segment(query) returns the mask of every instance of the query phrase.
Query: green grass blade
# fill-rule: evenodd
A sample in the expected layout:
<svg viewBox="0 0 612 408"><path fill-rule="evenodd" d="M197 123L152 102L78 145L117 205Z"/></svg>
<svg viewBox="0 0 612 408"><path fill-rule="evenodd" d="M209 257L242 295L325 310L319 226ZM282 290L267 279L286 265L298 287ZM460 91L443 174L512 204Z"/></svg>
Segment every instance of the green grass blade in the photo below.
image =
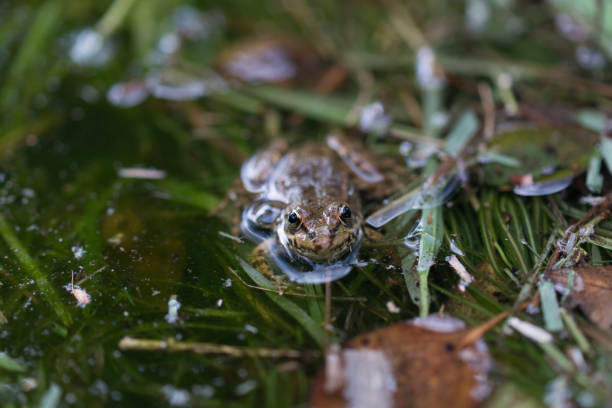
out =
<svg viewBox="0 0 612 408"><path fill-rule="evenodd" d="M607 120L606 115L601 112L594 110L588 109L584 109L577 112L574 117L577 122L583 127L590 130L598 133L604 130L605 126Z"/></svg>
<svg viewBox="0 0 612 408"><path fill-rule="evenodd" d="M18 373L22 373L26 371L26 368L22 364L5 354L0 352L0 371L14 372Z"/></svg>
<svg viewBox="0 0 612 408"><path fill-rule="evenodd" d="M60 299L59 296L45 274L40 270L35 260L33 259L14 233L11 227L1 214L0 217L0 234L17 259L21 264L24 270L35 282L45 300L49 303L56 314L61 320L64 325L69 326L72 322L72 316Z"/></svg>
<svg viewBox="0 0 612 408"><path fill-rule="evenodd" d="M191 184L168 178L157 181L156 184L161 190L170 194L173 201L188 205L208 211L216 208L220 201L217 197Z"/></svg>
<svg viewBox="0 0 612 408"><path fill-rule="evenodd" d="M603 185L603 177L601 173L601 155L597 149L592 155L589 162L586 179L586 184L589 189L594 192L600 193Z"/></svg>
<svg viewBox="0 0 612 408"><path fill-rule="evenodd" d="M325 122L340 125L351 126L355 123L350 123L348 117L352 106L351 102L345 99L334 98L328 95L320 95L303 91L298 91L284 88L269 86L261 86L248 89L250 94L264 101L290 111L298 112L308 117Z"/></svg>
<svg viewBox="0 0 612 408"><path fill-rule="evenodd" d="M477 132L480 125L478 119L473 111L469 110L463 112L448 135L443 148L448 154L455 157L459 154L474 135Z"/></svg>
<svg viewBox="0 0 612 408"><path fill-rule="evenodd" d="M428 276L430 268L434 263L443 238L443 230L442 207L439 206L434 208L423 210L421 218L421 224L423 229L419 246L419 257L417 267L417 271L419 275L420 293L420 316L427 316L429 311L429 305Z"/></svg>
<svg viewBox="0 0 612 408"><path fill-rule="evenodd" d="M563 330L563 324L561 318L561 314L557 300L554 286L552 282L543 280L540 284L540 292L542 304L542 308L546 330L554 332Z"/></svg>
<svg viewBox="0 0 612 408"><path fill-rule="evenodd" d="M324 341L324 334L323 327L312 319L304 310L288 299L276 293L266 292L266 295L274 302L295 319L311 336L318 344L319 346L323 347ZM239 262L243 269L257 285L265 288L274 289L274 285L258 271L245 261L239 258Z"/></svg>
<svg viewBox="0 0 612 408"><path fill-rule="evenodd" d="M602 137L601 144L601 154L604 161L605 162L609 172L612 173L612 139L608 137Z"/></svg>

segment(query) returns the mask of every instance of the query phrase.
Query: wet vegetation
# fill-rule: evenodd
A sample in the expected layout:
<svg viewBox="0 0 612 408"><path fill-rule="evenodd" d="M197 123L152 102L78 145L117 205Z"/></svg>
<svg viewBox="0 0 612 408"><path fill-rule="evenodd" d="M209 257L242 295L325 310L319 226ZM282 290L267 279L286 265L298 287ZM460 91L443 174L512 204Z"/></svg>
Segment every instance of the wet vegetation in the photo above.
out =
<svg viewBox="0 0 612 408"><path fill-rule="evenodd" d="M439 356L484 339L490 352L475 357L489 362L483 406L606 406L612 398L611 276L612 224L609 220L612 143L608 135L611 104L612 6L607 1L587 0L345 1L301 0L239 1L115 0L109 3L86 0L9 1L0 4L0 400L2 406L301 406L308 405L312 385L337 344L367 346L360 339L385 344L386 334L395 339L386 350L405 365L421 364L420 377L397 374L396 388L417 391L442 369L470 371L454 359ZM324 138L335 131L363 141L371 152L403 164L402 186L384 201L364 202L365 213L378 238L363 245L351 274L326 286L274 281L246 261L254 246L239 233L241 203L230 198L245 158L280 136L295 144ZM433 313L462 319L468 327L435 340L412 340L414 330L392 324ZM461 406L474 406L469 381L453 382L441 385L466 397ZM408 395L419 406L430 406L431 396Z"/></svg>

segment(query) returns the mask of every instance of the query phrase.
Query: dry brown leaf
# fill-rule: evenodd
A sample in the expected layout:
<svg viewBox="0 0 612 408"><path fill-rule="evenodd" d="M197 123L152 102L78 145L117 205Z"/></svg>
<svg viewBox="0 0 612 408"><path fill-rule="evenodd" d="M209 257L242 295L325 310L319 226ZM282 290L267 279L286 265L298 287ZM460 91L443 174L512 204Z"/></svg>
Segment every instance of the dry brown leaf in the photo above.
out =
<svg viewBox="0 0 612 408"><path fill-rule="evenodd" d="M393 407L473 407L489 393L487 374L491 365L491 359L484 341L479 340L463 348L459 346L470 331L461 320L449 317L431 316L400 323L357 336L341 350L327 358L327 367L316 379L311 395L311 407L374 407L378 408ZM328 378L331 374L336 378Z"/></svg>
<svg viewBox="0 0 612 408"><path fill-rule="evenodd" d="M563 268L549 271L546 276L552 280L556 285L557 290L563 293L570 289L568 298L573 306L579 306L582 311L586 314L588 318L600 328L606 330L612 329L612 266L583 266L585 267ZM571 269L575 271L575 275L572 287L568 289L568 281Z"/></svg>

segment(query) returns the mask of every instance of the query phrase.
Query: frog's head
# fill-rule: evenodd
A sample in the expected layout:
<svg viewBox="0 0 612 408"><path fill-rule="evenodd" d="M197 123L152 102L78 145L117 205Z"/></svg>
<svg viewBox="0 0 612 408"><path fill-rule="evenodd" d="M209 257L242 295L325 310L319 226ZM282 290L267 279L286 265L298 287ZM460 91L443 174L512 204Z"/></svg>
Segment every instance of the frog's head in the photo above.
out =
<svg viewBox="0 0 612 408"><path fill-rule="evenodd" d="M299 255L317 263L327 263L335 261L346 255L360 243L362 218L358 208L351 208L347 203L329 199L323 199L304 203L286 208L280 219L278 233L280 241L290 253Z"/></svg>

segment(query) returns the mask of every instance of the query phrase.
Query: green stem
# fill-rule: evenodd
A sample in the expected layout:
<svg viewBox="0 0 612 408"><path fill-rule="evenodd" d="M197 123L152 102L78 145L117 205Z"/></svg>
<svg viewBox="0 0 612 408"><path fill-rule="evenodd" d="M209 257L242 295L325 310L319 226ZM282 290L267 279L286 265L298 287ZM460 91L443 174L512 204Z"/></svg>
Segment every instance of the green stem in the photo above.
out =
<svg viewBox="0 0 612 408"><path fill-rule="evenodd" d="M96 28L99 33L106 37L115 32L118 27L120 27L123 21L128 14L130 10L138 0L115 0L107 10L101 19L98 23Z"/></svg>

